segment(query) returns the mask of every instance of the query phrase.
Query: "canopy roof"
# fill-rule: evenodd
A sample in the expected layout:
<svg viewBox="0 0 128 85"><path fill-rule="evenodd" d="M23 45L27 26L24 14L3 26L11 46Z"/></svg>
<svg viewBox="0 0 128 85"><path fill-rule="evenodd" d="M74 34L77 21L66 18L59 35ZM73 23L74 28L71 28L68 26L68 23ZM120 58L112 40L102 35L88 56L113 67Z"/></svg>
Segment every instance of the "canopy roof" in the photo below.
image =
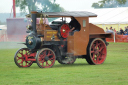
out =
<svg viewBox="0 0 128 85"><path fill-rule="evenodd" d="M63 12L36 12L32 11L31 13L33 14L34 13L35 14L36 13L38 18L39 17L42 15L48 17L97 17L97 15L93 13L85 11L77 11ZM30 17L32 16L29 14L25 16Z"/></svg>
<svg viewBox="0 0 128 85"><path fill-rule="evenodd" d="M93 13L85 11L73 11L69 12L45 12L45 14L47 14L50 18L50 16L52 17L56 16L55 17L57 16L64 17L72 17L70 16L77 17L97 17L97 15Z"/></svg>

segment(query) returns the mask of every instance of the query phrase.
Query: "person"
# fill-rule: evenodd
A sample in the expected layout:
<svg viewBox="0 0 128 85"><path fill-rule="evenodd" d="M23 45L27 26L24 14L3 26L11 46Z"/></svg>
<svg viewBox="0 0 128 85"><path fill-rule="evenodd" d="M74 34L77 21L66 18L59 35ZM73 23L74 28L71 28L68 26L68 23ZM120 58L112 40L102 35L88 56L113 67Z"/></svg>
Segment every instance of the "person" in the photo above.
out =
<svg viewBox="0 0 128 85"><path fill-rule="evenodd" d="M108 28L113 31L112 27Z"/></svg>
<svg viewBox="0 0 128 85"><path fill-rule="evenodd" d="M127 25L126 32L128 36L128 27Z"/></svg>
<svg viewBox="0 0 128 85"><path fill-rule="evenodd" d="M124 33L125 32L121 29L123 28L120 28L120 34L123 35Z"/></svg>
<svg viewBox="0 0 128 85"><path fill-rule="evenodd" d="M109 29L106 27L106 33L112 33L114 36L114 33L111 26Z"/></svg>
<svg viewBox="0 0 128 85"><path fill-rule="evenodd" d="M80 31L81 27L79 22L73 17L71 17L71 22L70 20L69 26L72 28L70 30L71 32Z"/></svg>
<svg viewBox="0 0 128 85"><path fill-rule="evenodd" d="M125 34L123 35L128 35L126 31L124 32Z"/></svg>
<svg viewBox="0 0 128 85"><path fill-rule="evenodd" d="M106 31L108 31L108 27L106 27Z"/></svg>
<svg viewBox="0 0 128 85"><path fill-rule="evenodd" d="M124 32L127 31L127 27L125 27Z"/></svg>
<svg viewBox="0 0 128 85"><path fill-rule="evenodd" d="M116 32L115 27L114 29L115 34Z"/></svg>

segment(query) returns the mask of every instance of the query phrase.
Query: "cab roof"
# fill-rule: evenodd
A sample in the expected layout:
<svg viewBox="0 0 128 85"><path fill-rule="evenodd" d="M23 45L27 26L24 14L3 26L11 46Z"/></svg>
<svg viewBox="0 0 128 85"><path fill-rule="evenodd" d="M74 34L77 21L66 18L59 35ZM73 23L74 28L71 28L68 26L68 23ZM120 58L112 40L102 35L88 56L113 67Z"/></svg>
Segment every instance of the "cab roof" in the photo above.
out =
<svg viewBox="0 0 128 85"><path fill-rule="evenodd" d="M37 17L40 17L41 15L49 17L97 17L97 15L93 13L85 11L77 11L63 12L40 12L32 11L31 14L37 14ZM29 18L31 16L30 14ZM27 14L27 16L28 16L28 15Z"/></svg>
<svg viewBox="0 0 128 85"><path fill-rule="evenodd" d="M55 16L68 17L72 17L70 16L75 17L96 17L97 15L93 13L84 11L74 11L70 12L48 12L44 13L47 14L49 16Z"/></svg>

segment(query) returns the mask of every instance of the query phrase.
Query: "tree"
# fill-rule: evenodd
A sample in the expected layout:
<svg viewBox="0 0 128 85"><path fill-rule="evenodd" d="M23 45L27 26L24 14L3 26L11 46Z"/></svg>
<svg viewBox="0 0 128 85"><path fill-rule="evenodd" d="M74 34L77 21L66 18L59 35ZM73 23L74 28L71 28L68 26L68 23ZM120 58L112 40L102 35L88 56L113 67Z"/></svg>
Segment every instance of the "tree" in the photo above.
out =
<svg viewBox="0 0 128 85"><path fill-rule="evenodd" d="M40 9L42 10L40 11L47 12L60 12L65 10L63 8L59 6L60 5L55 3L56 0L16 0L16 7L20 7L20 11L23 13L27 13L27 9L28 10L30 14L31 11L36 11Z"/></svg>
<svg viewBox="0 0 128 85"><path fill-rule="evenodd" d="M103 1L99 1L98 3L94 3L93 2L92 7L97 8L109 8L122 7L128 7L128 0L101 0Z"/></svg>

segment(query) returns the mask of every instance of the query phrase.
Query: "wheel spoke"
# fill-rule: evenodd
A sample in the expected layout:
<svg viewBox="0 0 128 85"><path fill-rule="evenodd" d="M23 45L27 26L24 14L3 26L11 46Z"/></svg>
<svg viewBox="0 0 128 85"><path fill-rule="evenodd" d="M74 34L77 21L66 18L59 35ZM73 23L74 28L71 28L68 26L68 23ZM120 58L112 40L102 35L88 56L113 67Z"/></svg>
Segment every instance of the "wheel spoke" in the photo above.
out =
<svg viewBox="0 0 128 85"><path fill-rule="evenodd" d="M28 63L26 60L25 63L26 61L26 67Z"/></svg>
<svg viewBox="0 0 128 85"><path fill-rule="evenodd" d="M97 55L96 55L96 59L97 57L96 61L98 64L99 60L99 56Z"/></svg>
<svg viewBox="0 0 128 85"><path fill-rule="evenodd" d="M95 48L99 47L98 46L98 41L95 42L96 44Z"/></svg>
<svg viewBox="0 0 128 85"><path fill-rule="evenodd" d="M47 57L48 55L48 58L51 54L52 56L51 51L48 51Z"/></svg>
<svg viewBox="0 0 128 85"><path fill-rule="evenodd" d="M92 58L94 61L95 57L95 54L93 53Z"/></svg>
<svg viewBox="0 0 128 85"><path fill-rule="evenodd" d="M50 66L48 63L48 60L46 63L46 67L47 65Z"/></svg>
<svg viewBox="0 0 128 85"><path fill-rule="evenodd" d="M23 57L18 57L17 55L18 60L17 58L17 61L21 59L23 59Z"/></svg>
<svg viewBox="0 0 128 85"><path fill-rule="evenodd" d="M96 51L91 51L91 53L94 53Z"/></svg>
<svg viewBox="0 0 128 85"><path fill-rule="evenodd" d="M104 47L102 46L99 51L100 52L106 47Z"/></svg>
<svg viewBox="0 0 128 85"><path fill-rule="evenodd" d="M19 65L23 63L23 59L19 64L18 62Z"/></svg>
<svg viewBox="0 0 128 85"><path fill-rule="evenodd" d="M50 61L54 59L55 58L51 58L49 59Z"/></svg>

